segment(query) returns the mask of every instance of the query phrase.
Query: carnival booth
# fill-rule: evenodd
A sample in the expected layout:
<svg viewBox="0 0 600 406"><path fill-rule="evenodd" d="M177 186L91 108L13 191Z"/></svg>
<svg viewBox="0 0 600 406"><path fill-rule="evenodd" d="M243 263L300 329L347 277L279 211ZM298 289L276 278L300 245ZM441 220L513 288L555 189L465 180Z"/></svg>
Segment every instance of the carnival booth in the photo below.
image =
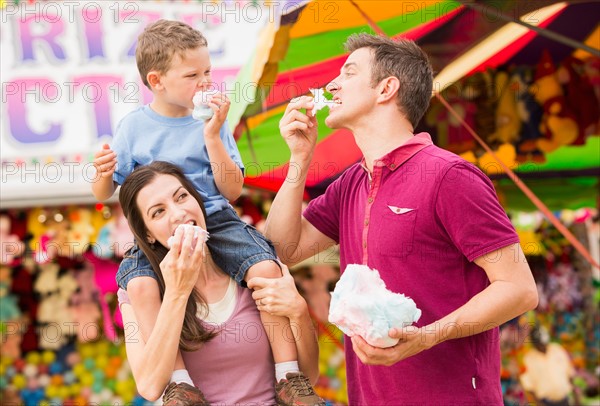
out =
<svg viewBox="0 0 600 406"><path fill-rule="evenodd" d="M90 183L94 181L93 155L102 143L111 142L116 124L125 114L150 100L148 92L139 81L133 54L138 33L149 22L161 18L180 19L204 31L210 44L214 80L233 100L228 123L234 130L246 169L246 192L235 205L243 219L261 229L272 199L285 177L289 152L279 134L278 123L289 99L323 86L337 76L346 56L341 45L350 33L363 31L416 40L430 55L437 74L435 96L419 130L430 132L436 144L460 155L479 166L494 181L500 200L517 229L538 285L540 304L537 309L501 327L502 386L506 404L525 404L528 400L519 379L525 371L523 358L531 346L526 336L534 323L546 326L552 338L567 350L576 371L577 402L597 405L600 321L597 309L600 300L599 237L598 214L600 167L600 34L598 25L599 5L594 2L467 2L443 0L414 3L397 1L278 1L276 6L251 1L87 2L0 1L2 21L2 84L0 230L0 331L1 335L0 386L2 404L146 404L137 393L122 341L127 336L116 305L114 276L120 259L134 240L115 198L101 204L92 198ZM347 404L342 332L327 321L330 294L340 274L338 253L332 249L291 269L319 330L320 377L315 390L331 404ZM326 108L317 114L320 132L305 198L317 197L344 170L360 160L360 153L348 131L326 129Z"/></svg>

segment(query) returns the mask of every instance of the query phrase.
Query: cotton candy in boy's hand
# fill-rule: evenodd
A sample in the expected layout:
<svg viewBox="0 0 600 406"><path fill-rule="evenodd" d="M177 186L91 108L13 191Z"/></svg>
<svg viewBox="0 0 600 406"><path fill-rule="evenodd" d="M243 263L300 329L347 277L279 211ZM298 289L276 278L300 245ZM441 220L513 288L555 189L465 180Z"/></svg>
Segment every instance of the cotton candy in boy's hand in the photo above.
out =
<svg viewBox="0 0 600 406"><path fill-rule="evenodd" d="M210 90L196 92L193 98L194 109L192 115L194 119L199 120L209 120L214 114L214 112L208 104L212 99L213 96L219 92L214 89L208 89Z"/></svg>
<svg viewBox="0 0 600 406"><path fill-rule="evenodd" d="M366 266L351 264L346 269L337 283L332 295L329 313L329 321L337 326L348 336L358 335L365 339L369 344L376 347L385 348L396 345L399 340L389 337L388 332L391 328L401 328L416 322L421 317L421 312L413 300L401 294L391 292L386 287L377 270L372 270Z"/></svg>
<svg viewBox="0 0 600 406"><path fill-rule="evenodd" d="M183 234L189 228L193 228L194 232L194 237L192 244L194 247L198 243L202 244L207 241L209 237L209 233L204 229L200 227L189 224L180 224L176 229L182 228ZM168 248L170 248L174 240L175 236L168 237L167 244Z"/></svg>

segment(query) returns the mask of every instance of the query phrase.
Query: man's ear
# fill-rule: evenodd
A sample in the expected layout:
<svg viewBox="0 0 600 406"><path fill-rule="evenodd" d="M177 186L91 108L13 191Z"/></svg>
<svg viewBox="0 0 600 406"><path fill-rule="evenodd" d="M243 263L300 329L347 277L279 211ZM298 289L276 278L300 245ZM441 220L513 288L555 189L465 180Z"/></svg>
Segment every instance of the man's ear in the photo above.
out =
<svg viewBox="0 0 600 406"><path fill-rule="evenodd" d="M149 71L146 77L148 83L153 90L160 90L162 89L161 76L160 72L156 71Z"/></svg>
<svg viewBox="0 0 600 406"><path fill-rule="evenodd" d="M388 100L395 99L399 91L400 84L398 78L394 76L390 76L382 80L378 86L379 90L379 94L378 101L381 103L387 102Z"/></svg>

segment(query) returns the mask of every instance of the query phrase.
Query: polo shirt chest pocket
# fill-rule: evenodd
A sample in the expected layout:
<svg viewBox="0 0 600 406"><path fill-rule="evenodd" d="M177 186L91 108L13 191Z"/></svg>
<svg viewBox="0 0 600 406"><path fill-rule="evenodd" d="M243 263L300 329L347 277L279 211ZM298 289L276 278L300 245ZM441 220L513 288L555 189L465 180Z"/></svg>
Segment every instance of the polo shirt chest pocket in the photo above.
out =
<svg viewBox="0 0 600 406"><path fill-rule="evenodd" d="M378 250L380 255L384 256L404 258L414 251L414 242L415 228L418 212L417 208L403 207L389 204L382 214L378 237Z"/></svg>

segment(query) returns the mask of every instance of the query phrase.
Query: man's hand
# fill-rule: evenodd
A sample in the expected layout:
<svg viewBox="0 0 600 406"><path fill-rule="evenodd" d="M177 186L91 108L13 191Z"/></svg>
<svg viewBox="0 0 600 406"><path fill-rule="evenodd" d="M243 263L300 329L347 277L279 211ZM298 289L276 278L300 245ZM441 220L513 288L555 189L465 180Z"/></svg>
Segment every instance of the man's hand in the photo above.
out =
<svg viewBox="0 0 600 406"><path fill-rule="evenodd" d="M112 176L115 171L117 163L117 157L115 152L111 150L109 144L103 144L102 149L95 154L93 163L97 173L98 178L112 178Z"/></svg>
<svg viewBox="0 0 600 406"><path fill-rule="evenodd" d="M221 93L216 93L211 98L208 105L214 112L213 117L205 123L204 134L205 138L219 138L220 134L220 130L226 119L231 103L227 96Z"/></svg>
<svg viewBox="0 0 600 406"><path fill-rule="evenodd" d="M312 109L314 105L313 97L303 96L298 98L292 99L288 105L284 114L279 124L281 134L290 149L292 156L295 160L306 161L310 161L317 141L317 124L316 117L312 115ZM306 109L306 114L299 110Z"/></svg>
<svg viewBox="0 0 600 406"><path fill-rule="evenodd" d="M404 328L391 328L388 333L390 337L399 339L399 342L395 346L387 348L381 348L370 346L361 336L353 336L351 339L355 353L364 364L371 365L379 365L390 366L402 360L417 354L432 347L435 343L435 334L429 333L424 329L413 326L409 326Z"/></svg>
<svg viewBox="0 0 600 406"><path fill-rule="evenodd" d="M292 319L298 319L306 311L307 307L306 302L298 292L296 288L293 276L291 275L287 266L281 264L283 276L280 278L271 278L255 277L249 280L247 284L249 288L254 290L252 296L255 301L259 311L265 311L276 316L283 316Z"/></svg>

